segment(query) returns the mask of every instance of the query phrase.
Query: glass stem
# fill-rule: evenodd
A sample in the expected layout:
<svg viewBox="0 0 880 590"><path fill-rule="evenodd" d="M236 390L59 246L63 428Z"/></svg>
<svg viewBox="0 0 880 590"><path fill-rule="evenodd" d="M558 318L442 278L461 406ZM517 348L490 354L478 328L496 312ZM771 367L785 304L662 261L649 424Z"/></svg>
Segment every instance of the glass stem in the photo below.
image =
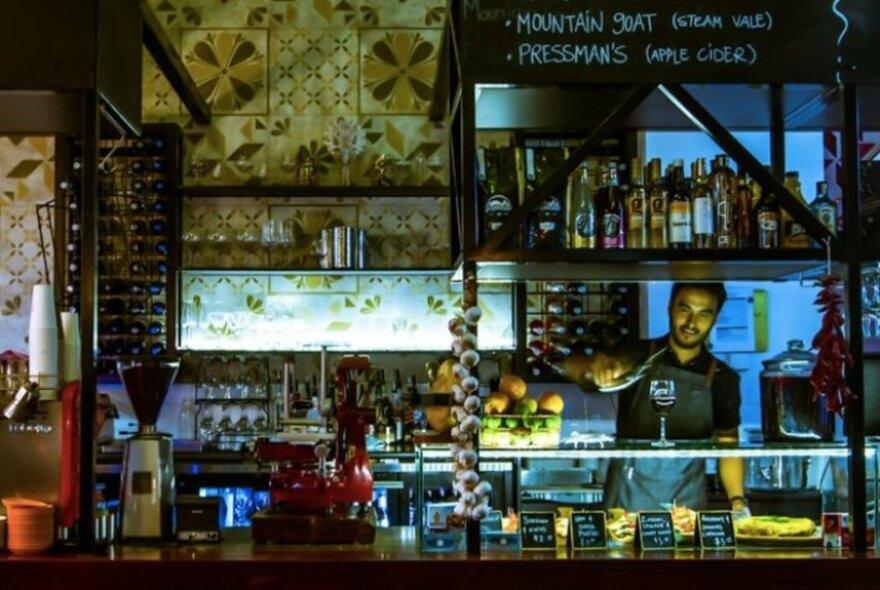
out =
<svg viewBox="0 0 880 590"><path fill-rule="evenodd" d="M660 435L660 439L662 442L666 442L666 416L661 416Z"/></svg>

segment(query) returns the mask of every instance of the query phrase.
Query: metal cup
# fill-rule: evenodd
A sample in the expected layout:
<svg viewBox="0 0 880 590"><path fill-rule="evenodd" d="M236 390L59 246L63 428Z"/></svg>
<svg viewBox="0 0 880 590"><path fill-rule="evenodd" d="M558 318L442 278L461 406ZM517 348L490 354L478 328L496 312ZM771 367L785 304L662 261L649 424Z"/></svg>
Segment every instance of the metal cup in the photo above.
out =
<svg viewBox="0 0 880 590"><path fill-rule="evenodd" d="M334 245L333 228L329 228L321 230L318 248L319 260L319 264L320 268L327 269L334 268L333 263L335 249Z"/></svg>
<svg viewBox="0 0 880 590"><path fill-rule="evenodd" d="M355 247L355 268L362 269L367 268L367 239L366 230L362 229L355 229L356 236Z"/></svg>

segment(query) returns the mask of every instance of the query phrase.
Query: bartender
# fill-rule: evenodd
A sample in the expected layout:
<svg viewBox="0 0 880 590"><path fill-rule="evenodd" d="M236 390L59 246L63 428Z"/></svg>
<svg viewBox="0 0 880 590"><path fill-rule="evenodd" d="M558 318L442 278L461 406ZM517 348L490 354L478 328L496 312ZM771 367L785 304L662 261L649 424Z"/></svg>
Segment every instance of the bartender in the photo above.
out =
<svg viewBox="0 0 880 590"><path fill-rule="evenodd" d="M650 383L655 380L672 380L675 386L676 401L667 418L667 432L670 439L701 440L732 444L737 443L741 400L739 375L707 350L705 343L726 299L726 291L722 283L677 283L673 286L668 308L670 333L658 339L572 359L568 369L601 389L617 388L640 374L641 378L619 392L617 419L617 438L621 441L636 439L657 439L660 431L659 416L652 406L649 397ZM615 459L610 462L605 483L605 504L607 508L620 507L628 511L655 510L672 503L698 510L707 508L707 490L705 460L680 458L646 459ZM748 512L744 495L742 458L725 457L718 460L718 471L733 511L742 514Z"/></svg>

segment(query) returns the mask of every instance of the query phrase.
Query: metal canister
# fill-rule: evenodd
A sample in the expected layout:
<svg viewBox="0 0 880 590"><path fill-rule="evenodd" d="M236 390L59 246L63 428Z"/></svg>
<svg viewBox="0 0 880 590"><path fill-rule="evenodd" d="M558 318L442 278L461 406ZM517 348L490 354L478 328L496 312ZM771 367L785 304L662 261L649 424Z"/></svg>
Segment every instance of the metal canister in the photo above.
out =
<svg viewBox="0 0 880 590"><path fill-rule="evenodd" d="M333 247L332 268L348 269L355 268L356 256L356 228L347 226L333 227Z"/></svg>
<svg viewBox="0 0 880 590"><path fill-rule="evenodd" d="M362 269L367 268L367 235L365 229L356 229L356 245L355 264L355 268Z"/></svg>
<svg viewBox="0 0 880 590"><path fill-rule="evenodd" d="M334 248L333 228L327 228L322 230L321 231L318 245L319 267L325 269L333 268Z"/></svg>

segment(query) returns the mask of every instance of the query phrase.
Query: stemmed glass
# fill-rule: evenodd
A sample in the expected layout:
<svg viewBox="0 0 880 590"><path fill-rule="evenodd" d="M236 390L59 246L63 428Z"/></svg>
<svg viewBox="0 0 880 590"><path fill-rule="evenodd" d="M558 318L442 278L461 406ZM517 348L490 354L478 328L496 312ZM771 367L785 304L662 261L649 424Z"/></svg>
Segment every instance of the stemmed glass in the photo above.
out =
<svg viewBox="0 0 880 590"><path fill-rule="evenodd" d="M676 401L675 385L673 380L652 380L650 384L649 397L654 410L660 414L660 439L656 441L652 442L651 446L657 448L666 448L673 447L674 443L666 439L666 420L667 416L674 406Z"/></svg>

